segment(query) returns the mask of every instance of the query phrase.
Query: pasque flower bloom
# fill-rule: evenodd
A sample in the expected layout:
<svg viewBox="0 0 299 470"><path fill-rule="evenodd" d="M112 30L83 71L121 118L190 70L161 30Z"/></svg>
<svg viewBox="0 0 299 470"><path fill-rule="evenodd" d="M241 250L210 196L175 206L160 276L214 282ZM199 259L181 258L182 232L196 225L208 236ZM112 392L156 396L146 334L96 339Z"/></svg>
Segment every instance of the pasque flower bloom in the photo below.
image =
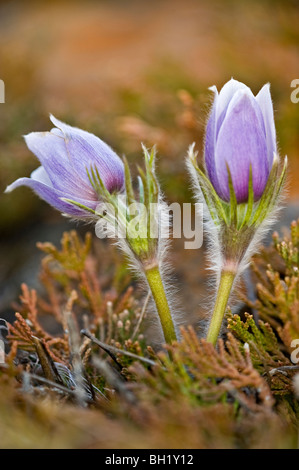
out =
<svg viewBox="0 0 299 470"><path fill-rule="evenodd" d="M32 173L30 178L21 177L5 189L7 193L20 186L29 186L44 200L68 216L79 218L92 218L97 221L98 234L113 235L117 240L118 245L132 261L132 267L144 277L152 293L166 342L170 343L177 339L160 269L165 253L165 244L151 236L150 225L142 210L136 215L139 205L146 208L146 215L150 214L151 204L157 205L162 203L159 187L154 168L155 156L154 149L150 154L144 147L145 172L140 169L139 188L139 201L135 200L134 192L128 163L120 159L107 144L88 132L69 126L50 115L51 122L56 126L49 132L34 132L24 137L28 147L36 156L42 165ZM154 215L156 226L160 225L159 210ZM135 236L134 230L137 216L140 233Z"/></svg>
<svg viewBox="0 0 299 470"><path fill-rule="evenodd" d="M205 206L206 229L210 239L210 252L212 267L217 275L217 293L213 312L207 333L207 340L216 344L231 292L237 280L248 266L253 253L275 219L278 210L287 170L287 157L282 164L277 153L276 136L272 103L268 84L263 86L256 97L245 84L232 79L226 83L218 95L216 87L211 87L215 95L211 113L207 125L205 147L205 173L196 163L197 154L194 150L194 143L189 149L188 166L192 176L197 198Z"/></svg>
<svg viewBox="0 0 299 470"><path fill-rule="evenodd" d="M27 186L31 188L44 200L62 212L73 217L85 218L90 216L90 212L95 211L100 199L100 195L90 177L90 172L97 171L107 190L111 193L121 191L124 187L124 166L122 161L107 144L93 134L68 125L60 121L51 115L50 119L56 127L49 132L33 132L24 137L28 147L37 157L42 165L32 173L30 178L24 177L18 179L6 188L7 193L20 186ZM66 201L73 200L77 205Z"/></svg>
<svg viewBox="0 0 299 470"><path fill-rule="evenodd" d="M257 201L263 194L273 163L274 155L277 151L275 126L269 84L264 85L258 94L254 96L251 90L244 84L232 79L223 86L219 94L215 86L210 89L215 93L213 105L207 126L205 145L205 165L210 180L217 194L225 201L229 201L230 197L228 173L227 166L230 172L234 189L238 203L246 202L248 198L248 188L250 169L251 165L254 197Z"/></svg>

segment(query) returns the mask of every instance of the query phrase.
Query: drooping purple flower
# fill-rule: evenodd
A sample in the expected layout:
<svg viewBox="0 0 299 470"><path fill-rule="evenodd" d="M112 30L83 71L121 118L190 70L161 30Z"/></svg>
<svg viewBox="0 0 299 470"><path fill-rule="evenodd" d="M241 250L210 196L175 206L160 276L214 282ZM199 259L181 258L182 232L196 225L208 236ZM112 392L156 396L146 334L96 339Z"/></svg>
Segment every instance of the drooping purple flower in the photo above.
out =
<svg viewBox="0 0 299 470"><path fill-rule="evenodd" d="M218 195L225 201L229 201L230 197L227 165L230 171L233 185L238 203L246 202L248 198L248 190L250 167L252 167L252 181L255 200L259 200L264 191L273 163L274 155L277 151L273 107L270 93L269 84L264 85L256 97L246 85L233 79L224 85L219 94L215 86L211 88L215 95L211 113L207 125L205 145L205 165L210 180Z"/></svg>
<svg viewBox="0 0 299 470"><path fill-rule="evenodd" d="M70 216L83 218L90 217L90 212L77 205L69 203L65 199L73 200L78 204L94 211L99 203L100 196L91 182L87 173L96 168L106 188L110 193L122 191L124 187L124 166L121 160L106 143L91 133L68 125L60 121L51 115L50 119L56 127L49 132L33 132L24 137L28 147L37 157L42 165L31 174L30 178L24 177L18 179L6 188L7 193L20 186L27 186L33 189L37 195L60 211Z"/></svg>

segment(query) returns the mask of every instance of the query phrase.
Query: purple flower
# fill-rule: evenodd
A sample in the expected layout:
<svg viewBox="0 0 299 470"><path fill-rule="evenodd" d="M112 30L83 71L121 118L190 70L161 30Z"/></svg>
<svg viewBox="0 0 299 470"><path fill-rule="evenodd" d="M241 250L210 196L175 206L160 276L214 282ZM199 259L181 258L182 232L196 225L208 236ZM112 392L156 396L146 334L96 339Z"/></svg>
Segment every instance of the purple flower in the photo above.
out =
<svg viewBox="0 0 299 470"><path fill-rule="evenodd" d="M269 84L264 85L256 97L246 85L232 79L224 85L219 94L215 86L211 88L215 95L211 112L207 126L205 146L205 163L207 172L211 182L218 195L225 201L230 200L227 164L231 174L233 185L238 203L246 202L248 198L248 189L250 164L252 168L252 181L255 200L259 199L263 193L272 167L274 155L277 151L276 142L276 135L271 97L269 88Z"/></svg>
<svg viewBox="0 0 299 470"><path fill-rule="evenodd" d="M37 157L42 165L32 173L30 178L24 177L18 179L6 188L7 193L20 186L29 186L44 200L54 207L70 216L84 218L90 216L90 212L95 210L100 200L100 196L95 187L91 182L87 173L96 168L107 190L111 193L124 190L124 167L121 160L107 144L93 134L65 124L51 115L50 119L56 127L49 132L33 132L24 137L28 147ZM73 205L64 199L75 201L78 205ZM89 211L80 206L87 207Z"/></svg>

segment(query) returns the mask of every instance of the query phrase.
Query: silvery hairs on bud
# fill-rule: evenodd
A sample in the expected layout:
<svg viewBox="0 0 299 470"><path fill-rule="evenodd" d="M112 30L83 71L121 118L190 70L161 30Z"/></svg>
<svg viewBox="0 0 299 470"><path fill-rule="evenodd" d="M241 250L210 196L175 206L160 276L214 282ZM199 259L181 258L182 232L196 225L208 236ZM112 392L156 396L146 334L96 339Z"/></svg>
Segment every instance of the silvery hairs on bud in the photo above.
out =
<svg viewBox="0 0 299 470"><path fill-rule="evenodd" d="M139 189L136 197L133 189L131 175L127 161L124 159L125 175L125 194L119 195L116 199L106 191L104 201L99 205L96 212L99 217L96 227L96 233L99 238L106 237L112 238L114 242L125 255L128 260L130 269L143 281L144 286L148 288L147 272L153 267L158 266L167 299L172 311L176 313L176 324L178 321L179 309L174 306L174 288L171 284L171 268L167 255L170 241L169 237L165 237L171 225L169 210L164 200L162 192L155 173L155 148L150 151L142 145L145 162L145 172L140 167L138 176ZM156 323L156 318L151 316L150 320L152 324Z"/></svg>
<svg viewBox="0 0 299 470"><path fill-rule="evenodd" d="M210 89L214 92L214 100L207 124L204 150L204 166L200 167L196 160L197 154L194 150L194 144L189 147L187 165L191 177L196 200L204 204L205 232L208 238L208 251L212 269L216 273L218 284L222 269L235 271L236 280L248 266L251 256L258 248L259 244L275 220L281 203L287 165L287 160L281 163L278 155L272 102L268 84L263 87L256 97L245 84L232 79L218 92L215 86Z"/></svg>

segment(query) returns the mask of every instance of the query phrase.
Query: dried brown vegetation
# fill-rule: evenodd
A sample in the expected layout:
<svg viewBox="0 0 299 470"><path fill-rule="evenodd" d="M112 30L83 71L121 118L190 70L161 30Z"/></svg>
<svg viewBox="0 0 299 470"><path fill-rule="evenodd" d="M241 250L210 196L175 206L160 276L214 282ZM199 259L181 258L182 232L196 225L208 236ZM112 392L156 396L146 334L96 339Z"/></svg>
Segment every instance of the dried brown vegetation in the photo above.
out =
<svg viewBox="0 0 299 470"><path fill-rule="evenodd" d="M255 303L243 298L249 309L258 313L258 323L249 312L242 318L227 312L227 333L218 343L217 349L198 336L192 327L182 329L180 342L155 352L150 345L152 341L144 325L144 302L136 292L124 266L110 249L110 262L93 250L90 234L82 241L75 232L64 233L60 250L48 243L38 245L45 252L40 277L44 290L41 296L24 284L14 323L8 326L9 351L6 357L6 364L0 368L1 395L0 402L1 421L0 428L1 447L10 447L203 448L261 448L296 447L299 408L294 387L298 366L291 361L292 340L299 338L299 302L298 273L299 223L293 222L289 236L282 240L274 233L274 243L253 260L253 271L257 282ZM50 334L45 325L45 318L52 318ZM108 249L97 243L97 250Z"/></svg>

